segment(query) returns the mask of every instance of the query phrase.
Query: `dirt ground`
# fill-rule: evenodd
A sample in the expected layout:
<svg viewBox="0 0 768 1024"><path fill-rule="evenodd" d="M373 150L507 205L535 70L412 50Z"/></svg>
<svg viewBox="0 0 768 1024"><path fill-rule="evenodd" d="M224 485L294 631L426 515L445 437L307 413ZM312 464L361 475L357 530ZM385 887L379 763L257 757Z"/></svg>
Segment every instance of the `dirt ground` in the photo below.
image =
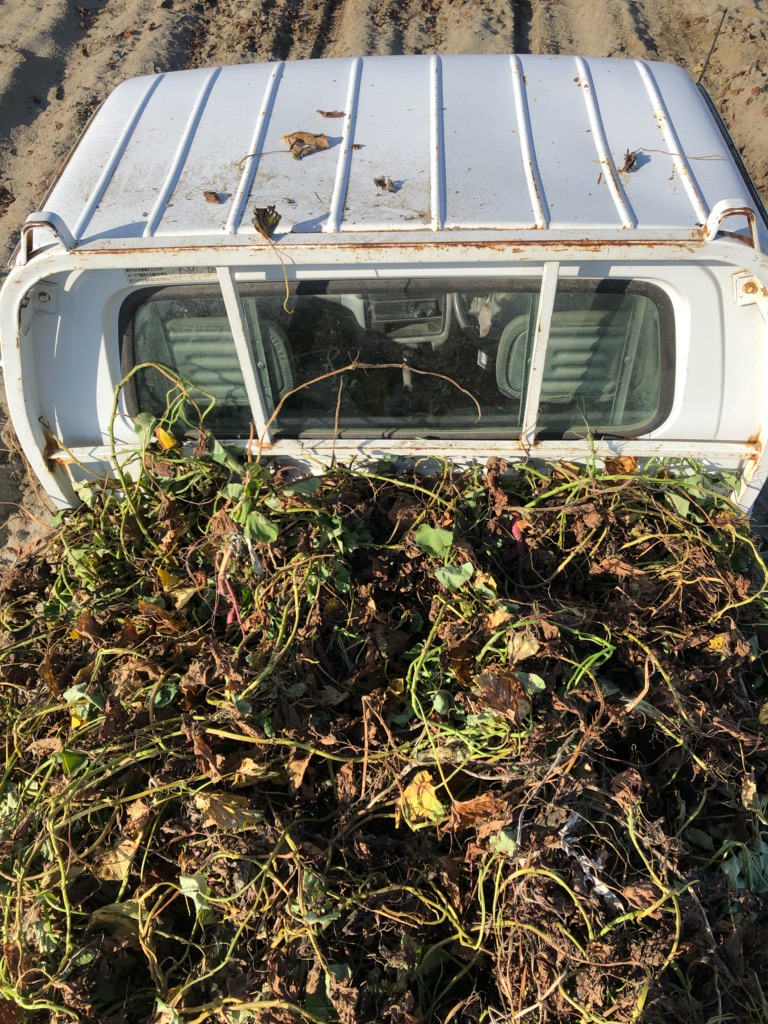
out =
<svg viewBox="0 0 768 1024"><path fill-rule="evenodd" d="M48 187L94 109L120 81L131 76L190 67L265 60L385 53L528 52L637 57L676 62L703 80L725 120L761 193L768 198L768 0L750 0L730 5L718 36L723 7L711 0L353 0L0 0L0 252L3 267L11 256L25 215L42 207ZM41 516L41 508L29 486L22 485L24 471L18 456L0 452L0 524L21 500L32 515ZM34 521L22 513L0 532L0 543L12 547L23 541Z"/></svg>

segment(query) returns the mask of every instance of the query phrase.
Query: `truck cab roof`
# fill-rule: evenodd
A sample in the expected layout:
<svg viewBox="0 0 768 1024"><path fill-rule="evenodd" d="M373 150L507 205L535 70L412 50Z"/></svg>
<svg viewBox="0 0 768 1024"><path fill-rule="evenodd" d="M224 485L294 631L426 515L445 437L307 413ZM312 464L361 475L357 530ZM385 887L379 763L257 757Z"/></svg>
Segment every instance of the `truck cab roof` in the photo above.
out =
<svg viewBox="0 0 768 1024"><path fill-rule="evenodd" d="M638 60L560 56L382 56L283 62L183 71L137 78L121 84L97 112L46 203L68 248L128 250L152 246L249 245L259 238L252 211L274 207L280 219L272 240L286 244L372 244L395 231L402 242L449 240L541 242L545 241L700 242L713 228L713 213L724 208L752 211L762 246L768 246L768 229L760 206L700 91L686 72L672 65Z"/></svg>

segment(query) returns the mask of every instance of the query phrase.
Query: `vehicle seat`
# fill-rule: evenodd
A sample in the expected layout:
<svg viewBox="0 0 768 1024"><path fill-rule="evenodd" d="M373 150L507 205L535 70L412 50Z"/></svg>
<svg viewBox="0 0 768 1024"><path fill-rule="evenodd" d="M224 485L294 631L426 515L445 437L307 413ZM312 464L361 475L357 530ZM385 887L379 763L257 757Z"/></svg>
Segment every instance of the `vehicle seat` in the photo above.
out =
<svg viewBox="0 0 768 1024"><path fill-rule="evenodd" d="M619 373L619 365L626 340L629 318L627 314L592 310L555 311L552 317L541 394L541 403L571 403L580 402L597 403L612 397L616 390ZM499 343L496 360L496 379L499 390L508 397L522 399L528 372L529 356L532 348L535 319L531 316L518 316L505 327Z"/></svg>
<svg viewBox="0 0 768 1024"><path fill-rule="evenodd" d="M247 404L241 369L227 317L185 317L166 321L164 328L172 361L170 365L199 388L213 395L219 402L227 404ZM258 336L254 338L254 351L262 385L273 397L281 397L295 386L294 366L289 343L282 329L272 321L259 319L257 326ZM249 325L253 337L256 333L252 321Z"/></svg>

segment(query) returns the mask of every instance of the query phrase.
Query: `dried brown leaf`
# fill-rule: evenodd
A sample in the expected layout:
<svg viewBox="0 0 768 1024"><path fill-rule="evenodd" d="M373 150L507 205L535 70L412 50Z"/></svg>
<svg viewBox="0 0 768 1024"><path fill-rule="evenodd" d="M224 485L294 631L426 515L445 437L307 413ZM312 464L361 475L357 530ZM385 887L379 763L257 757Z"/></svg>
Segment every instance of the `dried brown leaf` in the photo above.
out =
<svg viewBox="0 0 768 1024"><path fill-rule="evenodd" d="M203 816L203 827L209 827L213 826L228 831L236 831L257 825L263 820L263 813L252 807L250 799L243 795L220 792L204 792L195 794L193 801L195 806Z"/></svg>
<svg viewBox="0 0 768 1024"><path fill-rule="evenodd" d="M610 788L614 798L621 808L626 811L635 805L641 798L645 785L642 777L637 769L629 768L611 778Z"/></svg>
<svg viewBox="0 0 768 1024"><path fill-rule="evenodd" d="M298 131L281 137L283 141L288 144L291 155L294 159L300 160L318 151L328 149L330 144L326 135L321 133L318 134L304 131Z"/></svg>
<svg viewBox="0 0 768 1024"><path fill-rule="evenodd" d="M61 739L57 737L44 737L33 741L26 747L25 752L41 755L61 751L63 744Z"/></svg>
<svg viewBox="0 0 768 1024"><path fill-rule="evenodd" d="M20 1024L21 1020L21 1010L17 1004L0 998L0 1024Z"/></svg>
<svg viewBox="0 0 768 1024"><path fill-rule="evenodd" d="M643 575L643 571L615 556L607 556L599 562L591 564L589 571L591 575L610 574L623 577L630 576L634 577Z"/></svg>
<svg viewBox="0 0 768 1024"><path fill-rule="evenodd" d="M224 201L218 192L211 190L206 190L202 193L206 201L207 202L213 204L220 204Z"/></svg>
<svg viewBox="0 0 768 1024"><path fill-rule="evenodd" d="M514 666L518 662L535 656L540 649L540 644L538 640L531 630L527 629L525 630L512 632L508 641L508 651L510 666Z"/></svg>
<svg viewBox="0 0 768 1024"><path fill-rule="evenodd" d="M318 108L317 113L321 116L328 119L336 119L345 117L345 112L336 110L334 111L328 111L322 110Z"/></svg>
<svg viewBox="0 0 768 1024"><path fill-rule="evenodd" d="M385 191L395 193L399 190L390 177L382 175L374 178L373 181L375 186Z"/></svg>
<svg viewBox="0 0 768 1024"><path fill-rule="evenodd" d="M463 830L490 819L498 819L498 829L510 819L508 805L504 800L490 793L487 793L466 801L455 801L452 806L449 820L445 827L449 831L456 831Z"/></svg>
<svg viewBox="0 0 768 1024"><path fill-rule="evenodd" d="M521 682L512 670L499 666L495 666L484 670L474 679L476 692L472 699L478 711L489 709L498 712L517 724L531 712L531 702Z"/></svg>
<svg viewBox="0 0 768 1024"><path fill-rule="evenodd" d="M264 208L255 208L252 223L257 232L266 240L270 240L281 219L281 215L277 213L273 204Z"/></svg>
<svg viewBox="0 0 768 1024"><path fill-rule="evenodd" d="M618 456L611 458L606 458L604 461L605 471L610 475L632 475L638 470L638 460L632 456Z"/></svg>
<svg viewBox="0 0 768 1024"><path fill-rule="evenodd" d="M343 810L347 809L357 798L357 786L355 781L354 766L351 762L345 762L338 771L336 778L337 797L340 808Z"/></svg>
<svg viewBox="0 0 768 1024"><path fill-rule="evenodd" d="M286 769L289 777L289 787L292 794L295 794L300 788L303 782L305 774L311 760L312 755L306 755L302 754L295 754L289 759L286 765Z"/></svg>
<svg viewBox="0 0 768 1024"><path fill-rule="evenodd" d="M339 980L332 974L327 974L327 986L328 996L335 1010L341 1024L359 1024L359 1019L356 1009L359 998L359 990L346 980Z"/></svg>
<svg viewBox="0 0 768 1024"><path fill-rule="evenodd" d="M95 877L102 881L123 881L127 875L134 857L139 846L139 841L129 838L123 838L110 850L97 860L93 870Z"/></svg>
<svg viewBox="0 0 768 1024"><path fill-rule="evenodd" d="M185 736L192 744L199 770L215 782L221 781L221 774L219 768L219 758L213 752L203 737L201 727L188 716L184 716L182 720L182 730Z"/></svg>

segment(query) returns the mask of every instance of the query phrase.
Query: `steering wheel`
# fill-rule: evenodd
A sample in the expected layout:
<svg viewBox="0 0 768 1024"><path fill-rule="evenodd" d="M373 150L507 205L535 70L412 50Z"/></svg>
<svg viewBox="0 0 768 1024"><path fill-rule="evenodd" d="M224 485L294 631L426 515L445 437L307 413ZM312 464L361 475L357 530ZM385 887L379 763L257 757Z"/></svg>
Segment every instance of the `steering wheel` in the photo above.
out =
<svg viewBox="0 0 768 1024"><path fill-rule="evenodd" d="M465 296L461 293L451 293L452 305L454 315L464 336L478 348L486 348L499 340L499 330L492 322L486 335L481 335L479 322L476 316L468 312Z"/></svg>
<svg viewBox="0 0 768 1024"><path fill-rule="evenodd" d="M479 325L476 319L468 314L467 306L463 294L456 292L451 295L453 313L457 321L462 332L467 339L478 345L481 340L479 330Z"/></svg>

